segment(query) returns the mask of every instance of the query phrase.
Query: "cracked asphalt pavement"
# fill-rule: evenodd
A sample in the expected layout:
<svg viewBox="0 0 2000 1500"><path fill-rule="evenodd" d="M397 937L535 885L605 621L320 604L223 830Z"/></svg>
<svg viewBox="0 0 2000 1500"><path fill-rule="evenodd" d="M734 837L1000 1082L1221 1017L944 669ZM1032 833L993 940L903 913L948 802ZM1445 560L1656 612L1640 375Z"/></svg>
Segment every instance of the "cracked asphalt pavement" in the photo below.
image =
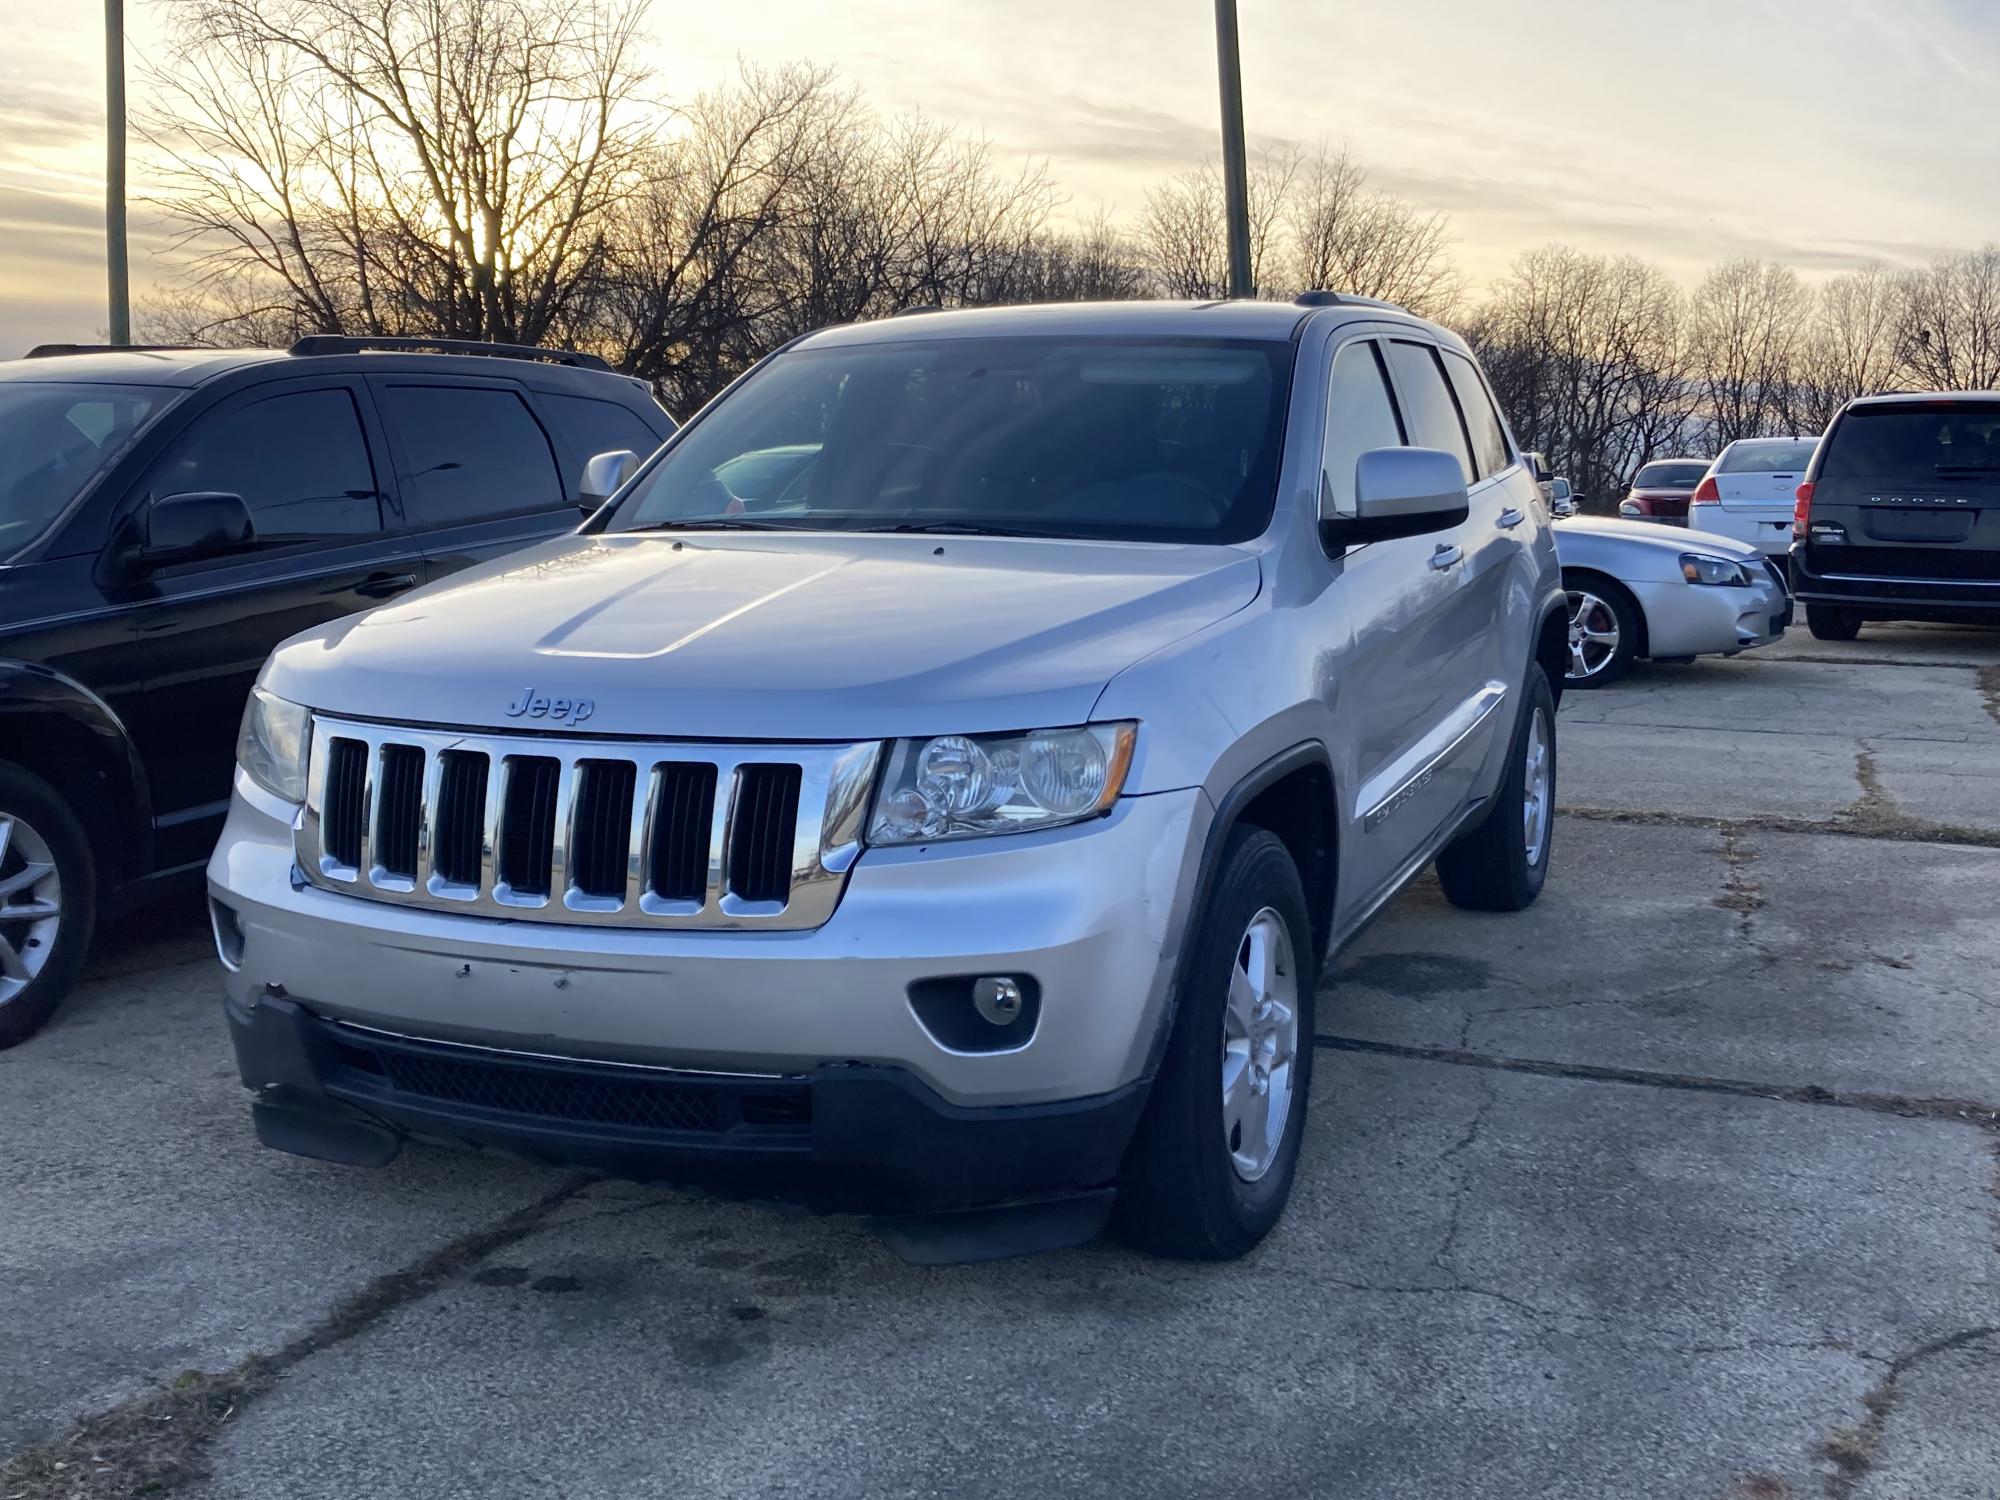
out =
<svg viewBox="0 0 2000 1500"><path fill-rule="evenodd" d="M1460 914L1421 880L1329 972L1307 1150L1291 1212L1258 1253L1225 1267L1148 1262L1110 1244L971 1269L907 1268L853 1221L786 1215L494 1161L416 1150L374 1173L303 1162L257 1148L226 1043L198 904L149 912L110 938L87 983L47 1032L0 1063L0 1496L1176 1495L1992 1498L2000 1494L2000 671L2000 633L1872 626L1858 642L1823 648L1804 637L1736 661L1653 668L1563 704L1555 870L1539 906L1520 918Z"/></svg>

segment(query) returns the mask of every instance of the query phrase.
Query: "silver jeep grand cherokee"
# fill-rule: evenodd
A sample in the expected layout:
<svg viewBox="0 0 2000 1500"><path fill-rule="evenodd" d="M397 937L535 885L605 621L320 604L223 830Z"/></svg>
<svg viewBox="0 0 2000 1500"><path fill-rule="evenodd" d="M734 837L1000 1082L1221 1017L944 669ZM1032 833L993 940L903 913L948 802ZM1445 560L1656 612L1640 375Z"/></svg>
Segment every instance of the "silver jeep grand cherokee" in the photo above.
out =
<svg viewBox="0 0 2000 1500"><path fill-rule="evenodd" d="M763 362L687 425L575 534L283 644L267 665L245 721L231 817L208 871L230 1023L260 1138L277 1148L358 1165L387 1162L405 1140L478 1147L620 1174L871 1214L908 1257L963 1259L1082 1240L1115 1218L1132 1242L1166 1254L1226 1258L1254 1246L1283 1210L1304 1132L1321 966L1429 860L1459 906L1512 911L1534 900L1548 870L1555 768L1554 703L1568 653L1566 604L1544 503L1462 342L1390 306L1318 292L1295 303L1135 304L930 313L817 332Z"/></svg>

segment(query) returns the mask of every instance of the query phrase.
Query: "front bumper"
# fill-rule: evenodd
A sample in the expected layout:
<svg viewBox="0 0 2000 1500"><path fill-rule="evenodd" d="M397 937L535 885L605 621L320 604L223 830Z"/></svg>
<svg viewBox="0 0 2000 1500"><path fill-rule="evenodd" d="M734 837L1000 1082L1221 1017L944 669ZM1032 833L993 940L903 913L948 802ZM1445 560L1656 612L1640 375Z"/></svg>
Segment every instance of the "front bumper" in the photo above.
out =
<svg viewBox="0 0 2000 1500"><path fill-rule="evenodd" d="M356 1165L384 1165L408 1141L483 1151L638 1180L699 1187L730 1197L783 1199L819 1210L883 1214L956 1212L988 1205L1078 1199L1110 1184L1146 1098L1146 1084L1138 1081L1101 1096L1049 1104L972 1108L952 1105L901 1068L827 1064L802 1077L751 1077L589 1063L418 1040L327 1020L288 999L266 997L225 1004L242 1080L257 1093L252 1113L262 1142L298 1154Z"/></svg>
<svg viewBox="0 0 2000 1500"><path fill-rule="evenodd" d="M228 822L208 870L223 941L226 995L240 1007L269 994L289 996L318 1017L443 1042L584 1060L702 1071L803 1076L831 1064L899 1067L954 1106L1014 1105L1101 1096L1137 1080L1147 1068L1193 893L1200 843L1213 811L1197 789L1122 799L1108 817L1071 828L916 848L867 850L855 864L834 916L814 931L659 930L570 926L425 911L306 886L293 869L290 809L239 776ZM1039 989L1039 1014L1025 1040L1010 1033L1004 1050L976 1051L961 1033L947 1046L919 1018L909 992L918 981L988 974L1029 976Z"/></svg>
<svg viewBox="0 0 2000 1500"><path fill-rule="evenodd" d="M1698 585L1679 581L1630 584L1646 617L1648 654L1656 659L1716 654L1731 655L1778 641L1792 620L1792 603L1771 570L1759 568L1749 587Z"/></svg>

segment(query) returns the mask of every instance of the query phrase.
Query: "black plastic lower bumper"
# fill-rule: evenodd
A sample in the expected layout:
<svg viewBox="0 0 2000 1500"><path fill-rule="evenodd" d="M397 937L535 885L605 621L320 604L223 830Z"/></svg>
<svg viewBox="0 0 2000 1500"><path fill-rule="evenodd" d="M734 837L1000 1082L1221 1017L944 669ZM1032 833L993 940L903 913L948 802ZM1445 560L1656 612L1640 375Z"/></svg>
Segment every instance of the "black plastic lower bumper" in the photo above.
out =
<svg viewBox="0 0 2000 1500"><path fill-rule="evenodd" d="M1897 578L1812 572L1796 549L1789 555L1792 596L1802 603L1832 605L1889 620L1915 620L1983 624L2000 624L2000 578L1987 583L1969 580Z"/></svg>
<svg viewBox="0 0 2000 1500"><path fill-rule="evenodd" d="M360 1165L387 1163L407 1140L489 1151L636 1180L694 1186L728 1196L785 1200L819 1210L881 1214L930 1213L1102 1192L1114 1178L1147 1096L1144 1081L1092 1098L1037 1105L970 1108L949 1103L904 1069L858 1065L824 1066L801 1078L736 1077L544 1057L413 1039L332 1022L287 998L225 1006L242 1079L257 1095L252 1111L263 1143L298 1154Z"/></svg>

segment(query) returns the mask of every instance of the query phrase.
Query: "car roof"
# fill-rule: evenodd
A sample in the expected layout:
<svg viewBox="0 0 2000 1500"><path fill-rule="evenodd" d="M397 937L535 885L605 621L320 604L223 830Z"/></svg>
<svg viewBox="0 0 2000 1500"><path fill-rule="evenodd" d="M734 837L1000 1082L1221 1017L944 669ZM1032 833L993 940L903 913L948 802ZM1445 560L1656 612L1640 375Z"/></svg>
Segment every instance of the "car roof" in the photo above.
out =
<svg viewBox="0 0 2000 1500"><path fill-rule="evenodd" d="M826 329L807 336L797 347L816 348L939 339L1009 336L1062 335L1206 337L1288 341L1315 309L1290 302L1232 300L1207 302L1151 301L1049 304L919 311ZM1356 305L1351 310L1374 317L1397 316L1386 309Z"/></svg>
<svg viewBox="0 0 2000 1500"><path fill-rule="evenodd" d="M1740 438L1732 441L1726 446L1730 448L1766 445L1781 445L1818 441L1817 437L1806 435L1792 436L1764 436Z"/></svg>
<svg viewBox="0 0 2000 1500"><path fill-rule="evenodd" d="M606 368L558 363L552 360L469 353L364 348L350 351L297 353L279 349L134 348L70 353L64 352L0 361L0 381L140 385L191 388L255 367L283 365L286 374L319 375L334 373L485 375L523 379L526 384L551 386L598 385L607 378L646 391L644 381Z"/></svg>
<svg viewBox="0 0 2000 1500"><path fill-rule="evenodd" d="M2000 401L2000 391L1985 390L1981 391L1892 392L1856 397L1850 403L1850 407L1911 405L1941 403L1965 403L1988 404Z"/></svg>

